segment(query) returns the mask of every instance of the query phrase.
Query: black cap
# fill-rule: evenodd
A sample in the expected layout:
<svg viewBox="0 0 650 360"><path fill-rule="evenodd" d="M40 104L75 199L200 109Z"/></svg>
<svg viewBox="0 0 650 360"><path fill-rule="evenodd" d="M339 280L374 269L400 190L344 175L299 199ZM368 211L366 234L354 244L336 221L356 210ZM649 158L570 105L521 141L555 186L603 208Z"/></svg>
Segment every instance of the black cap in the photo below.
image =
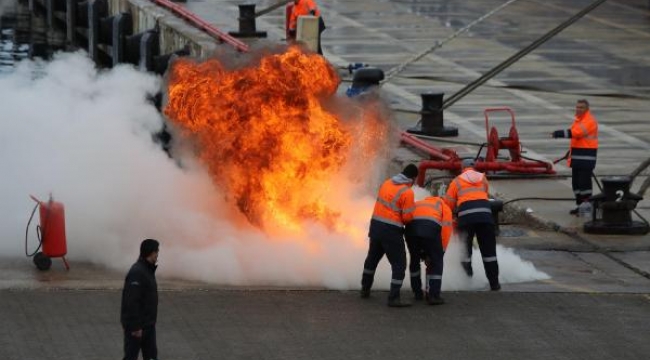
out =
<svg viewBox="0 0 650 360"><path fill-rule="evenodd" d="M419 172L417 166L413 164L409 164L403 169L402 174L411 179L416 179L418 175Z"/></svg>
<svg viewBox="0 0 650 360"><path fill-rule="evenodd" d="M159 243L157 240L153 239L147 239L143 240L140 246L140 256L141 258L145 258L149 256L150 254L159 250Z"/></svg>
<svg viewBox="0 0 650 360"><path fill-rule="evenodd" d="M462 168L474 167L475 165L475 160L470 158L471 159L463 159L461 163L462 164Z"/></svg>

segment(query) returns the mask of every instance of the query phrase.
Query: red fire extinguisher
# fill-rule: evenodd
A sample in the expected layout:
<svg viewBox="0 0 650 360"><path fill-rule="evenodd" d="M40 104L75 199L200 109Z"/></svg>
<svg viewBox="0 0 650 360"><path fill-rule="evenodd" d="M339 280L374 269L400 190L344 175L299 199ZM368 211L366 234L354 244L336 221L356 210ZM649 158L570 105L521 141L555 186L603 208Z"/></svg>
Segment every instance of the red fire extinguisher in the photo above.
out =
<svg viewBox="0 0 650 360"><path fill-rule="evenodd" d="M49 201L43 202L30 195L31 198L37 203L32 212L27 225L25 241L25 252L28 257L33 256L33 261L39 270L48 270L51 266L51 258L61 257L63 261L66 269L69 270L69 265L65 257L67 253L64 206L61 202L54 201L51 195ZM27 249L28 245L28 235L29 227L37 208L39 208L40 224L37 228L37 235L39 240L39 244L36 250L30 254ZM42 252L38 251L42 248Z"/></svg>

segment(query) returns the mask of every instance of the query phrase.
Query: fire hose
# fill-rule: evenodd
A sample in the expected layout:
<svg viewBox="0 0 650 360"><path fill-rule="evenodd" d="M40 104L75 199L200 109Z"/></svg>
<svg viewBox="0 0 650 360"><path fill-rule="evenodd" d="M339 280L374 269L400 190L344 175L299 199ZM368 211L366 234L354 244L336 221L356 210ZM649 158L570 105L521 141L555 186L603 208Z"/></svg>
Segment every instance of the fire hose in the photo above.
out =
<svg viewBox="0 0 650 360"><path fill-rule="evenodd" d="M41 226L37 224L36 230L37 228L37 236L39 243L36 249L33 253L30 254L28 250L28 238L29 228L37 209L38 209L40 205L41 204L37 202L30 216L26 227L25 236L25 255L28 257L33 257L40 249L42 245L42 237Z"/></svg>

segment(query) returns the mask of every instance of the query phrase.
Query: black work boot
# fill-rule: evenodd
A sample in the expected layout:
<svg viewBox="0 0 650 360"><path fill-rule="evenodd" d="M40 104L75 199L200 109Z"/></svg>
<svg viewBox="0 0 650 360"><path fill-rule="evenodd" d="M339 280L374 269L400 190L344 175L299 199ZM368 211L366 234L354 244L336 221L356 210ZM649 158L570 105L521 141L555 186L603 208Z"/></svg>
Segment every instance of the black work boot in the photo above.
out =
<svg viewBox="0 0 650 360"><path fill-rule="evenodd" d="M368 288L362 288L360 291L360 297L365 299L370 297L370 289Z"/></svg>
<svg viewBox="0 0 650 360"><path fill-rule="evenodd" d="M501 289L499 281L499 271L498 262L494 261L492 262L484 262L485 271L490 285L490 289L493 291L497 291Z"/></svg>
<svg viewBox="0 0 650 360"><path fill-rule="evenodd" d="M400 298L400 293L401 285L397 285L391 284L391 287L388 298L388 306L391 307L404 307L411 306L411 304L409 303L402 302Z"/></svg>
<svg viewBox="0 0 650 360"><path fill-rule="evenodd" d="M498 280L493 280L495 281L490 281L490 290L493 291L499 291L501 288L501 286Z"/></svg>
<svg viewBox="0 0 650 360"><path fill-rule="evenodd" d="M427 300L428 305L441 305L445 303L444 299L439 296L441 295L436 295L438 296L429 296Z"/></svg>
<svg viewBox="0 0 650 360"><path fill-rule="evenodd" d="M408 307L412 305L411 303L402 302L399 296L396 298L389 298L388 301L388 306L391 307Z"/></svg>
<svg viewBox="0 0 650 360"><path fill-rule="evenodd" d="M363 298L369 298L370 296L370 290L374 281L374 274L370 274L364 273L362 276L361 286L360 297Z"/></svg>

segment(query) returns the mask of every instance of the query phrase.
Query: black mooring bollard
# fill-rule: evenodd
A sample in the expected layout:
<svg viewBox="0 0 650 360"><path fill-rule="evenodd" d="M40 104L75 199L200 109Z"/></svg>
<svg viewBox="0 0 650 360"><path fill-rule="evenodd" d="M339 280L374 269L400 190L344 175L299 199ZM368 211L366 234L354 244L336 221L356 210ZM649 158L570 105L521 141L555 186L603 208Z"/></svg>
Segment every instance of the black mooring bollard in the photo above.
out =
<svg viewBox="0 0 650 360"><path fill-rule="evenodd" d="M590 201L592 204L592 220L585 223L583 228L586 233L603 234L642 235L649 233L650 227L646 222L634 221L631 213L636 207L637 203L644 198L629 191L631 184L631 178L627 176L615 176L613 177L607 177L602 179L603 193L591 197Z"/></svg>
<svg viewBox="0 0 650 360"><path fill-rule="evenodd" d="M256 25L255 4L244 4L239 6L239 32L229 32L230 35L237 37L266 37L267 33L264 31L256 31Z"/></svg>
<svg viewBox="0 0 650 360"><path fill-rule="evenodd" d="M91 59L97 63L100 63L100 52L98 46L100 43L101 19L105 18L108 14L108 4L106 0L96 0L89 3L88 10L88 52Z"/></svg>
<svg viewBox="0 0 650 360"><path fill-rule="evenodd" d="M126 37L132 35L133 31L133 22L131 14L126 12L124 13L119 13L113 17L112 26L112 53L113 67L125 61L125 47Z"/></svg>
<svg viewBox="0 0 650 360"><path fill-rule="evenodd" d="M407 132L417 134L431 136L441 137L458 136L458 129L454 127L444 127L443 108L442 110L444 93L421 93L422 103L421 118L418 126L408 129Z"/></svg>

